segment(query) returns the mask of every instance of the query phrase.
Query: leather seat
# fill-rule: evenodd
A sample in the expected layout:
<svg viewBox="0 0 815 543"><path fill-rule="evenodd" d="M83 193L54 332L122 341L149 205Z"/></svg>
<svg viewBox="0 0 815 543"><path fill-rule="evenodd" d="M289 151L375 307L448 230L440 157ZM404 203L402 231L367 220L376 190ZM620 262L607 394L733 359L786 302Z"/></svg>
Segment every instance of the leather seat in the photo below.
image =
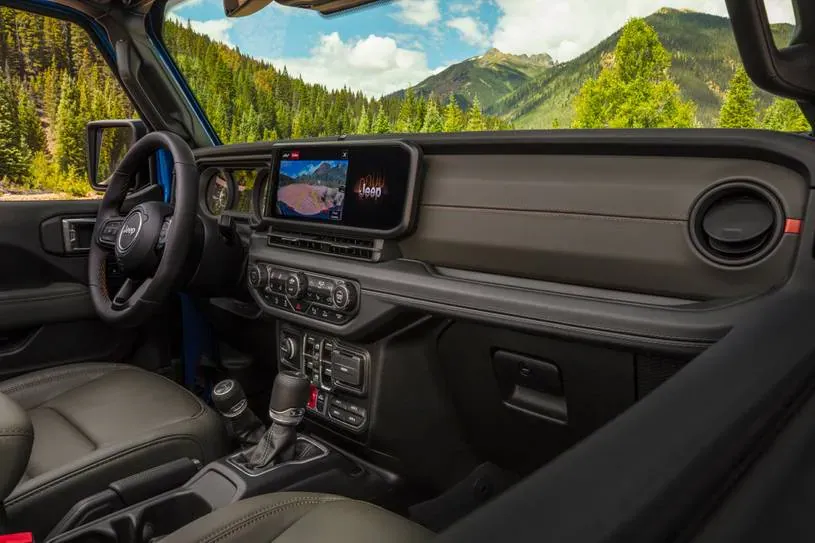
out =
<svg viewBox="0 0 815 543"><path fill-rule="evenodd" d="M182 528L162 539L162 543L250 543L309 543L320 542L343 543L416 543L429 541L433 536L432 532L397 515L373 505L337 496L306 493L275 493L239 502L214 512Z"/></svg>
<svg viewBox="0 0 815 543"><path fill-rule="evenodd" d="M34 431L33 447L23 478L5 502L11 528L33 532L41 539L76 502L103 490L112 482L181 457L188 457L206 463L227 454L227 439L219 417L195 396L173 382L159 375L129 365L82 363L36 372L0 383L0 391L22 407L30 418Z"/></svg>

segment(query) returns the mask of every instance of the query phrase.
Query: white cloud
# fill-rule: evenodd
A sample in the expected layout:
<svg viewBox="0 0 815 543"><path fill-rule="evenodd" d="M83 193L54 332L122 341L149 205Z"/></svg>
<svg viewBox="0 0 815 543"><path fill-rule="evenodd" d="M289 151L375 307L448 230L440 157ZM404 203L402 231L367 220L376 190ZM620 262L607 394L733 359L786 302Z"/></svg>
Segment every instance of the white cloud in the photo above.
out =
<svg viewBox="0 0 815 543"><path fill-rule="evenodd" d="M189 23L194 32L208 36L213 40L224 44L230 47L235 47L229 36L229 31L234 25L234 21L226 18L201 21L189 19L170 13L167 18L185 26Z"/></svg>
<svg viewBox="0 0 815 543"><path fill-rule="evenodd" d="M586 51L617 30L631 17L643 17L651 14L662 7L685 8L697 11L725 16L727 12L724 0L494 0L500 12L493 38L493 45L502 51L518 54L549 53L558 61L566 61ZM792 22L794 18L790 0L765 0L771 22Z"/></svg>
<svg viewBox="0 0 815 543"><path fill-rule="evenodd" d="M397 15L398 19L406 23L421 26L427 26L440 20L441 16L439 5L439 0L398 0L396 4L400 11Z"/></svg>
<svg viewBox="0 0 815 543"><path fill-rule="evenodd" d="M446 25L450 28L457 30L464 41L469 44L475 46L485 47L489 45L488 29L486 25L477 20L472 17L459 17L447 21Z"/></svg>
<svg viewBox="0 0 815 543"><path fill-rule="evenodd" d="M484 0L470 0L470 1L458 3L451 4L449 7L449 13L459 15L473 13L479 10Z"/></svg>
<svg viewBox="0 0 815 543"><path fill-rule="evenodd" d="M311 50L309 57L297 58L266 59L281 70L285 66L291 75L300 75L307 82L322 84L329 88L335 89L346 87L361 91L370 96L379 96L391 93L422 81L432 73L427 64L425 52L401 48L393 38L370 35L365 39L343 41L338 32L320 36L319 43Z"/></svg>

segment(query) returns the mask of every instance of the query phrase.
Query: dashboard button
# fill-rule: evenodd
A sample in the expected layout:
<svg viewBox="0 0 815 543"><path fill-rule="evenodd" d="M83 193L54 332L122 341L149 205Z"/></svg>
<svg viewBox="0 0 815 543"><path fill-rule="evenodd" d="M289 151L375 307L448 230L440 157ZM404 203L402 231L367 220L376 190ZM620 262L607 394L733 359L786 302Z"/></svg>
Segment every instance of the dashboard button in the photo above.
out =
<svg viewBox="0 0 815 543"><path fill-rule="evenodd" d="M330 401L331 405L338 408L343 410L347 410L347 406L346 402L343 401L338 398L332 398Z"/></svg>
<svg viewBox="0 0 815 543"><path fill-rule="evenodd" d="M333 312L332 312L330 316L331 320L335 323L337 324L341 324L347 321L349 317L341 313Z"/></svg>
<svg viewBox="0 0 815 543"><path fill-rule="evenodd" d="M307 314L312 317L317 318L319 317L320 309L315 305L311 305L308 310Z"/></svg>
<svg viewBox="0 0 815 543"><path fill-rule="evenodd" d="M353 426L358 427L362 425L364 421L361 417L348 413L346 413L344 417L343 421Z"/></svg>
<svg viewBox="0 0 815 543"><path fill-rule="evenodd" d="M353 414L357 415L363 418L365 418L368 412L363 408L351 403L347 403L345 409Z"/></svg>
<svg viewBox="0 0 815 543"><path fill-rule="evenodd" d="M248 281L251 287L257 289L264 287L267 285L269 278L267 267L255 264L249 267L248 274Z"/></svg>
<svg viewBox="0 0 815 543"><path fill-rule="evenodd" d="M308 277L303 273L300 272L291 274L286 278L285 289L287 295L297 298L301 298L306 294L308 287Z"/></svg>

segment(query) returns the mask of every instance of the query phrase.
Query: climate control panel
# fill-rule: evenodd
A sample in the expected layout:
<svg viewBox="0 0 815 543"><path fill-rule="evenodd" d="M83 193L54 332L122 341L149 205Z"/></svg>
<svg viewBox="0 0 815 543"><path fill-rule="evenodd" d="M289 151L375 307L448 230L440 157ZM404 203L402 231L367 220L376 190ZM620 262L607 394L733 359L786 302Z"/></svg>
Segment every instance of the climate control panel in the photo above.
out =
<svg viewBox="0 0 815 543"><path fill-rule="evenodd" d="M250 264L247 274L249 286L258 293L261 300L270 308L304 316L334 325L343 325L350 321L358 311L360 296L359 286L353 281L258 262Z"/></svg>

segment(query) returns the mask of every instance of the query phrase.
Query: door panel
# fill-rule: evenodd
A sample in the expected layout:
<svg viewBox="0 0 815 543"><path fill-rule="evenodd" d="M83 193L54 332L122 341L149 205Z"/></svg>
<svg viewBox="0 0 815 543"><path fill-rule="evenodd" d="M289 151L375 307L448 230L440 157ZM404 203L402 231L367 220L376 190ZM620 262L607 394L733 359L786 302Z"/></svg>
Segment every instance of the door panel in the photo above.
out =
<svg viewBox="0 0 815 543"><path fill-rule="evenodd" d="M62 226L67 218L69 227L81 224L78 234L81 246L87 243L87 226L97 213L99 200L0 202L0 286L0 379L38 369L72 362L121 360L131 352L136 332L111 328L98 319L94 310L87 285L87 252L65 250L67 227Z"/></svg>

